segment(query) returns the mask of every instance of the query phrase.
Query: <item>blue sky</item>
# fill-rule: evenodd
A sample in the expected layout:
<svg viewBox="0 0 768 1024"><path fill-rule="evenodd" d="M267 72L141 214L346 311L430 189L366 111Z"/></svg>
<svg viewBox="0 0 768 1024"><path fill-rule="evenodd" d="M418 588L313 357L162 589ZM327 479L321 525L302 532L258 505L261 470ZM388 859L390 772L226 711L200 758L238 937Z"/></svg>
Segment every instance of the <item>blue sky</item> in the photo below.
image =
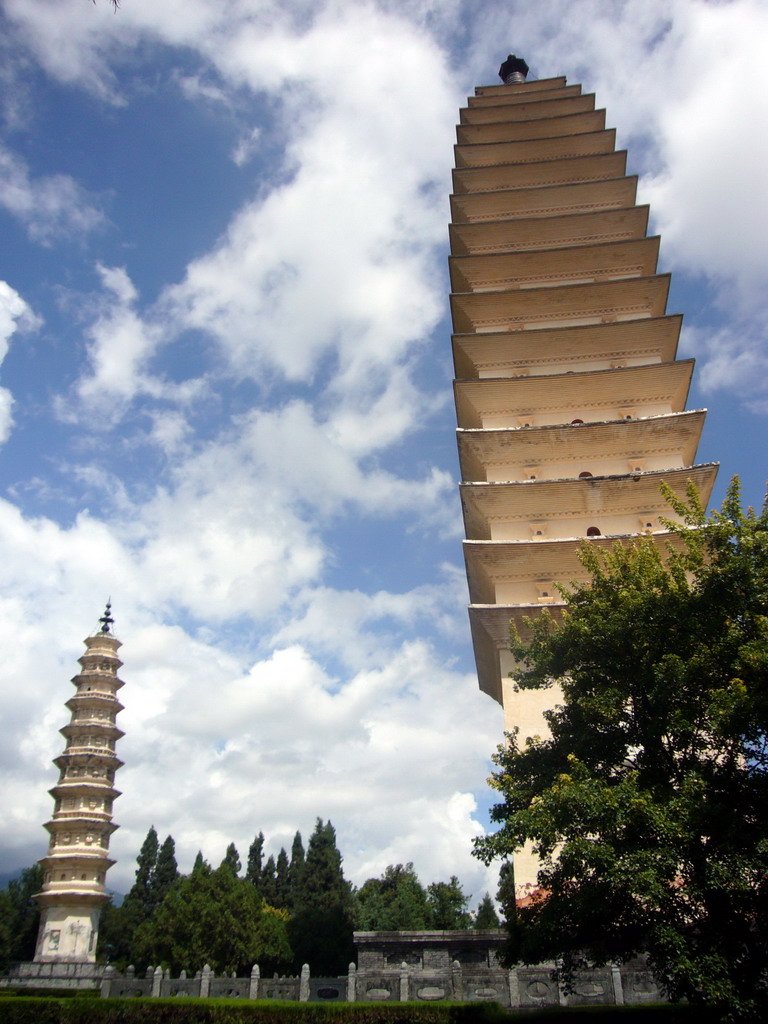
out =
<svg viewBox="0 0 768 1024"><path fill-rule="evenodd" d="M103 0L3 0L0 162L0 598L3 651L0 763L5 821L0 871L24 865L42 856L64 708L81 645L111 594L125 661L120 776L111 885L128 887L136 851L149 825L174 836L184 869L199 849L216 862L233 839L242 852L261 828L273 853L321 815L336 825L348 875L358 883L395 862L412 860L425 882L458 873L475 903L495 881L469 854L471 837L487 828L489 756L500 738L501 710L475 686L466 617L452 404L446 267L448 203L456 111L476 85L492 82L507 51L525 55L536 78L565 74L605 105L662 237L662 266L674 273L669 309L686 313L682 353L699 361L689 406L711 408L699 460L722 462L718 496L732 473L741 474L747 502L760 503L765 482L768 167L768 8L756 1L556 0L534 5L508 0L320 0L125 0L117 13Z"/></svg>

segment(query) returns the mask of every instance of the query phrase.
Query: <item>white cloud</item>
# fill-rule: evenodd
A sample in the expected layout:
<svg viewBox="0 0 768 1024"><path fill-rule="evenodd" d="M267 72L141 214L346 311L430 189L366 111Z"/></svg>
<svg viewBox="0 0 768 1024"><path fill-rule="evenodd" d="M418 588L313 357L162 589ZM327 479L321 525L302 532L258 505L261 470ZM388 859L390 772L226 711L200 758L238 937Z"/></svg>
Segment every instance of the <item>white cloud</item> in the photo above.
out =
<svg viewBox="0 0 768 1024"><path fill-rule="evenodd" d="M4 360L8 352L10 338L18 329L30 331L35 330L41 325L41 320L32 311L22 298L7 282L0 280L0 364ZM13 397L9 389L2 387L0 391L0 443L4 443L9 437L13 421L12 415Z"/></svg>
<svg viewBox="0 0 768 1024"><path fill-rule="evenodd" d="M87 192L70 176L63 174L34 177L21 159L5 147L0 146L0 205L20 220L33 240L48 245L57 239L81 236L104 224L103 215Z"/></svg>
<svg viewBox="0 0 768 1024"><path fill-rule="evenodd" d="M238 167L242 167L250 161L258 151L259 142L261 137L261 129L257 126L243 133L239 139L233 151L232 156L233 161Z"/></svg>
<svg viewBox="0 0 768 1024"><path fill-rule="evenodd" d="M199 396L205 385L203 380L189 380L179 383L171 382L149 372L149 364L162 340L162 331L159 325L142 317L136 310L138 294L125 269L98 265L97 269L105 294L97 300L90 325L86 329L90 371L82 376L76 385L75 392L83 408L72 406L70 396L59 401L58 409L62 419L75 420L83 414L90 419L96 413L102 426L111 426L118 422L135 399L143 395L153 399L186 403Z"/></svg>
<svg viewBox="0 0 768 1024"><path fill-rule="evenodd" d="M458 872L478 897L493 884L469 855L469 838L482 828L477 804L501 727L500 712L456 665L468 649L463 570L429 563L408 587L372 585L343 534L351 522L374 548L381 524L444 536L459 518L447 471L417 462L418 432L450 400L447 381L421 372L428 343L448 354L448 337L430 338L446 309L443 260L453 125L461 90L490 79L509 48L525 54L540 75L562 73L595 85L613 123L643 146L631 155L655 174L647 185L671 262L712 275L716 289L739 300L742 318L713 331L700 324L691 339L704 358L703 385L743 391L756 406L765 399L753 382L766 365L761 321L747 331L743 320L761 275L759 224L765 217L762 138L753 127L764 115L765 73L754 41L764 36L765 8L751 0L715 5L698 0L555 1L535 6L436 2L360 4L194 0L92 6L79 0L6 0L6 14L47 73L111 102L130 102L133 84L123 58L130 52L142 77L148 52L164 53L158 79L177 81L188 100L235 112L228 151L245 172L260 168L251 199L232 211L226 230L149 304L124 270L105 257L99 271L102 289L83 313L86 366L67 399L73 442L59 466L67 484L53 521L0 501L0 641L8 652L1 764L11 831L31 850L51 809L47 789L80 635L112 592L126 647L121 786L112 884L129 885L135 854L150 822L175 836L187 868L199 846L215 861L233 838L243 854L257 829L286 845L297 827L308 833L317 814L333 819L349 873L359 882L395 861L414 860L425 881ZM70 178L41 176L9 157L17 214L38 232L85 230L93 203ZM181 383L171 377L171 357L199 334L212 341L203 371ZM133 477L119 457L148 443L163 457L162 473L148 459ZM0 335L28 314L11 288L0 305ZM93 455L93 429L121 425L121 448ZM91 492L109 503L64 525L64 509L77 509ZM57 494L52 476L44 485L21 480L15 493L44 497ZM728 67L719 77L706 70L720 38ZM331 567L346 558L344 583L332 586ZM177 47L184 47L184 74L171 70ZM455 44L449 56L431 34Z"/></svg>

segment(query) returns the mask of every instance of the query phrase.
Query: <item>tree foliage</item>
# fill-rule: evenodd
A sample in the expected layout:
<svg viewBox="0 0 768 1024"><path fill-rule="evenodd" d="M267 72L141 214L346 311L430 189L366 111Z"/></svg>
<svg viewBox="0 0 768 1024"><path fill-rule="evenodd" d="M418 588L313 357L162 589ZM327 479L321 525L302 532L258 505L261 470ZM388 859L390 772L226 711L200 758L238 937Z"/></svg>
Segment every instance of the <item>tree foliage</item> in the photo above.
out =
<svg viewBox="0 0 768 1024"><path fill-rule="evenodd" d="M0 967L10 962L32 960L34 956L40 915L37 905L31 897L42 889L42 868L38 864L23 870L18 878L10 880L5 890L0 893Z"/></svg>
<svg viewBox="0 0 768 1024"><path fill-rule="evenodd" d="M472 923L472 927L476 930L496 929L500 927L500 921L490 894L486 893L479 905Z"/></svg>
<svg viewBox="0 0 768 1024"><path fill-rule="evenodd" d="M412 863L387 866L381 878L369 878L356 893L358 927L363 930L422 930L429 927L429 909L426 891L419 880Z"/></svg>
<svg viewBox="0 0 768 1024"><path fill-rule="evenodd" d="M224 858L221 865L222 867L226 866L235 876L239 875L241 867L240 857L235 844L232 842L227 847Z"/></svg>
<svg viewBox="0 0 768 1024"><path fill-rule="evenodd" d="M341 853L337 849L335 831L331 823L318 818L315 829L309 841L299 886L293 896L294 906L289 928L289 936L298 964L309 963L315 973L330 975L345 972L354 952L353 938L354 916L351 885L343 877Z"/></svg>
<svg viewBox="0 0 768 1024"><path fill-rule="evenodd" d="M529 840L541 859L538 896L510 922L509 959L531 963L561 956L568 972L584 953L599 964L644 950L670 994L748 1015L768 1005L768 750L768 510L742 512L737 481L732 483L721 511L706 515L692 486L684 503L666 494L683 525L669 524L676 542L663 552L650 538L604 553L585 544L581 556L592 582L562 589L568 612L559 625L545 615L531 623L532 641L512 640L520 688L561 687L562 701L546 715L552 736L520 742L514 734L497 755L493 784L503 800L492 812L500 831L477 842L483 860L509 856Z"/></svg>
<svg viewBox="0 0 768 1024"><path fill-rule="evenodd" d="M292 955L286 932L286 917L265 905L249 881L236 877L231 860L226 858L216 871L197 870L176 882L153 917L140 926L133 941L137 965L160 964L176 972L185 969L193 972L206 962L217 972L249 973L253 964L258 962L265 969L276 969L289 963Z"/></svg>
<svg viewBox="0 0 768 1024"><path fill-rule="evenodd" d="M245 878L258 889L260 887L263 865L263 850L265 838L263 832L259 832L255 837L249 849Z"/></svg>
<svg viewBox="0 0 768 1024"><path fill-rule="evenodd" d="M440 930L458 930L470 928L472 921L471 916L467 910L468 897L464 893L458 877L453 875L448 882L436 882L429 885L427 889L427 900L429 912L429 928Z"/></svg>

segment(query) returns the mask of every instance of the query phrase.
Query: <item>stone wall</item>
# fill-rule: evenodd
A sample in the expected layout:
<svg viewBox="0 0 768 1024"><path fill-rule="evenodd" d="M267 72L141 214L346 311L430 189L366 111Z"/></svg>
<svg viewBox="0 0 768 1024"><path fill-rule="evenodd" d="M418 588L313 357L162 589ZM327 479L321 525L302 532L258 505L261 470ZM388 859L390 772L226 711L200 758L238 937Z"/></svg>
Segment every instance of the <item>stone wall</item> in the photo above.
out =
<svg viewBox="0 0 768 1024"><path fill-rule="evenodd" d="M555 963L504 969L498 961L506 937L502 930L481 931L355 932L358 963L349 965L347 976L336 978L312 977L306 964L299 977L262 978L257 964L248 977L217 976L207 965L189 979L184 972L176 979L161 968L150 968L140 977L129 967L123 975L110 966L78 963L21 963L0 980L0 986L99 988L103 997L168 997L179 996L331 1002L346 1001L492 1001L509 1008L533 1008L563 1005L607 1005L638 1004L664 998L642 959L628 964L578 972L572 991L567 993L560 987Z"/></svg>

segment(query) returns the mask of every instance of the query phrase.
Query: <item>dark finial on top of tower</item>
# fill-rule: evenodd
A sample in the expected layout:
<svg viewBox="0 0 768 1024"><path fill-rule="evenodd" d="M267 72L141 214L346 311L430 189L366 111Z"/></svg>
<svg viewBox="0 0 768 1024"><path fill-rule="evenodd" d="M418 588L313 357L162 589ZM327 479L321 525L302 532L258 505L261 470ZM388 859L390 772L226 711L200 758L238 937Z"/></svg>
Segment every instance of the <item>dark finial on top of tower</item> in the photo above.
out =
<svg viewBox="0 0 768 1024"><path fill-rule="evenodd" d="M110 634L110 626L115 622L111 614L111 599L107 601L104 614L98 621L102 624L100 632L103 634Z"/></svg>
<svg viewBox="0 0 768 1024"><path fill-rule="evenodd" d="M510 53L507 58L501 65L499 71L499 76L504 84L516 84L525 82L529 69L525 60Z"/></svg>

